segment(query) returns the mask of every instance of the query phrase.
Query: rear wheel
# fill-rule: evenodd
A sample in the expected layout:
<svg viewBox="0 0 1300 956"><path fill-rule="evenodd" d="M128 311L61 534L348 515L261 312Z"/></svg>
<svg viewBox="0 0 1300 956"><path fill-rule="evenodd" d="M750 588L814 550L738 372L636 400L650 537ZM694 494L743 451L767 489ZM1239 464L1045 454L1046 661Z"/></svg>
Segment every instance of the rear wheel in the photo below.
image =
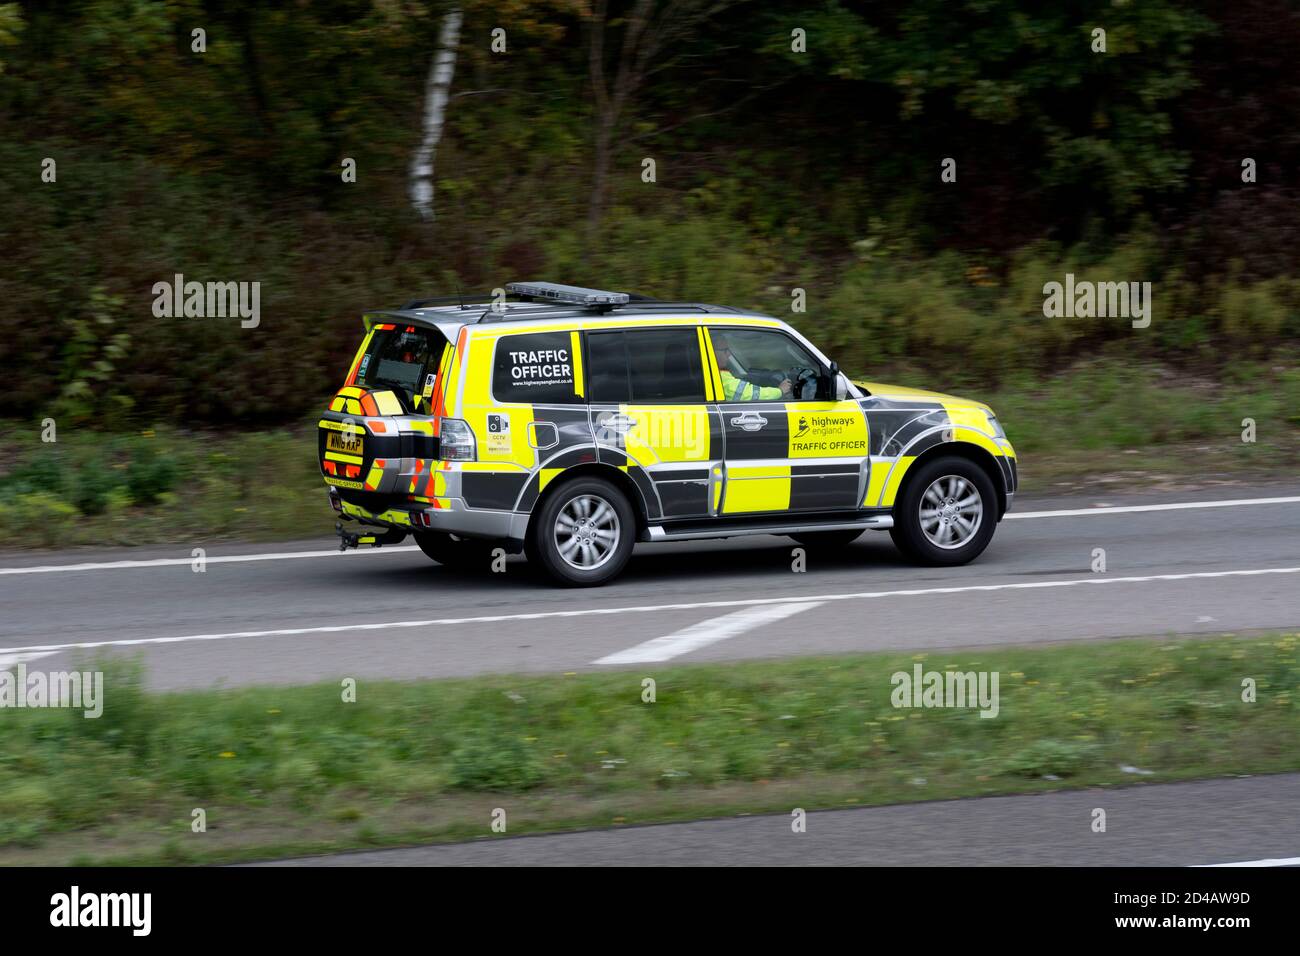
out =
<svg viewBox="0 0 1300 956"><path fill-rule="evenodd" d="M909 475L907 483L894 508L894 525L890 532L894 542L905 555L924 564L937 565L958 565L967 563L982 553L993 536L997 521L997 494L992 480L984 470L968 459L949 455L926 462L915 474Z"/></svg>
<svg viewBox="0 0 1300 956"><path fill-rule="evenodd" d="M553 581L562 585L578 587L602 585L617 575L626 564L633 547L636 530L635 518L631 505L620 490L604 479L580 477L567 482L547 495L536 512L530 526L527 553Z"/></svg>
<svg viewBox="0 0 1300 956"><path fill-rule="evenodd" d="M500 543L485 539L465 538L458 537L446 532L430 531L414 531L413 535L419 548L430 558L439 563L452 568L467 570L488 570L492 558L492 552Z"/></svg>
<svg viewBox="0 0 1300 956"><path fill-rule="evenodd" d="M845 547L860 537L864 529L847 529L843 530L813 531L789 535L793 540L806 547L830 550Z"/></svg>

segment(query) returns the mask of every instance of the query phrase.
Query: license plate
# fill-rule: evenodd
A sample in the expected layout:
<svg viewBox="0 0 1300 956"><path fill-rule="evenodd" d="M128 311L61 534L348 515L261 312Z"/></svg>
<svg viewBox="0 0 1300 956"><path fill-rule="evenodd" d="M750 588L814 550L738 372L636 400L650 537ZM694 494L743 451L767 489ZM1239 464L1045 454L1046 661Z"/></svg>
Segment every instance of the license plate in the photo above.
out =
<svg viewBox="0 0 1300 956"><path fill-rule="evenodd" d="M363 444L363 436L359 434L330 431L327 435L326 449L331 451L356 455L362 454Z"/></svg>

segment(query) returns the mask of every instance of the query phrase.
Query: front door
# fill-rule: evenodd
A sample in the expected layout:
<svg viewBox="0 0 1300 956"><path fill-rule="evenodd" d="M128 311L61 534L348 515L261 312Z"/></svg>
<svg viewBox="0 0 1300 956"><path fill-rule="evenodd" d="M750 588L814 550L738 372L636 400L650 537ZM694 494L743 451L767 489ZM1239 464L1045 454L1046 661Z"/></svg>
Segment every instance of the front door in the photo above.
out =
<svg viewBox="0 0 1300 956"><path fill-rule="evenodd" d="M857 402L817 399L819 383L828 372L802 344L781 330L709 327L710 364L725 433L726 459L722 514L849 511L859 509L866 486L869 463L865 415Z"/></svg>

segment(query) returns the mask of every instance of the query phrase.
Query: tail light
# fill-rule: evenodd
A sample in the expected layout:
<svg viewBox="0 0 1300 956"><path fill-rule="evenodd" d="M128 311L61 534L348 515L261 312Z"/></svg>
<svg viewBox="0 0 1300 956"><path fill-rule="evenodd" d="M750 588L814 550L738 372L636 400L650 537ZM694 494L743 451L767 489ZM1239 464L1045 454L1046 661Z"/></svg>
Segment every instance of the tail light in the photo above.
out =
<svg viewBox="0 0 1300 956"><path fill-rule="evenodd" d="M441 460L452 461L476 461L476 445L473 432L466 422L458 419L442 418L439 423L439 456Z"/></svg>

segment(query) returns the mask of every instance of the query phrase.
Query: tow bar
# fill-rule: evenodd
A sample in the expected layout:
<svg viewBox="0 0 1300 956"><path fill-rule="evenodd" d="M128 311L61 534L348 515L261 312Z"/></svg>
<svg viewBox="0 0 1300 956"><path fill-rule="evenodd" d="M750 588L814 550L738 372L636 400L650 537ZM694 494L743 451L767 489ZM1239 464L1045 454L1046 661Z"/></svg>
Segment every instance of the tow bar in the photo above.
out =
<svg viewBox="0 0 1300 956"><path fill-rule="evenodd" d="M343 551L364 546L379 548L386 544L397 544L406 538L406 532L395 528L379 531L364 533L345 531L341 522L336 522L335 529L340 538L339 550Z"/></svg>

